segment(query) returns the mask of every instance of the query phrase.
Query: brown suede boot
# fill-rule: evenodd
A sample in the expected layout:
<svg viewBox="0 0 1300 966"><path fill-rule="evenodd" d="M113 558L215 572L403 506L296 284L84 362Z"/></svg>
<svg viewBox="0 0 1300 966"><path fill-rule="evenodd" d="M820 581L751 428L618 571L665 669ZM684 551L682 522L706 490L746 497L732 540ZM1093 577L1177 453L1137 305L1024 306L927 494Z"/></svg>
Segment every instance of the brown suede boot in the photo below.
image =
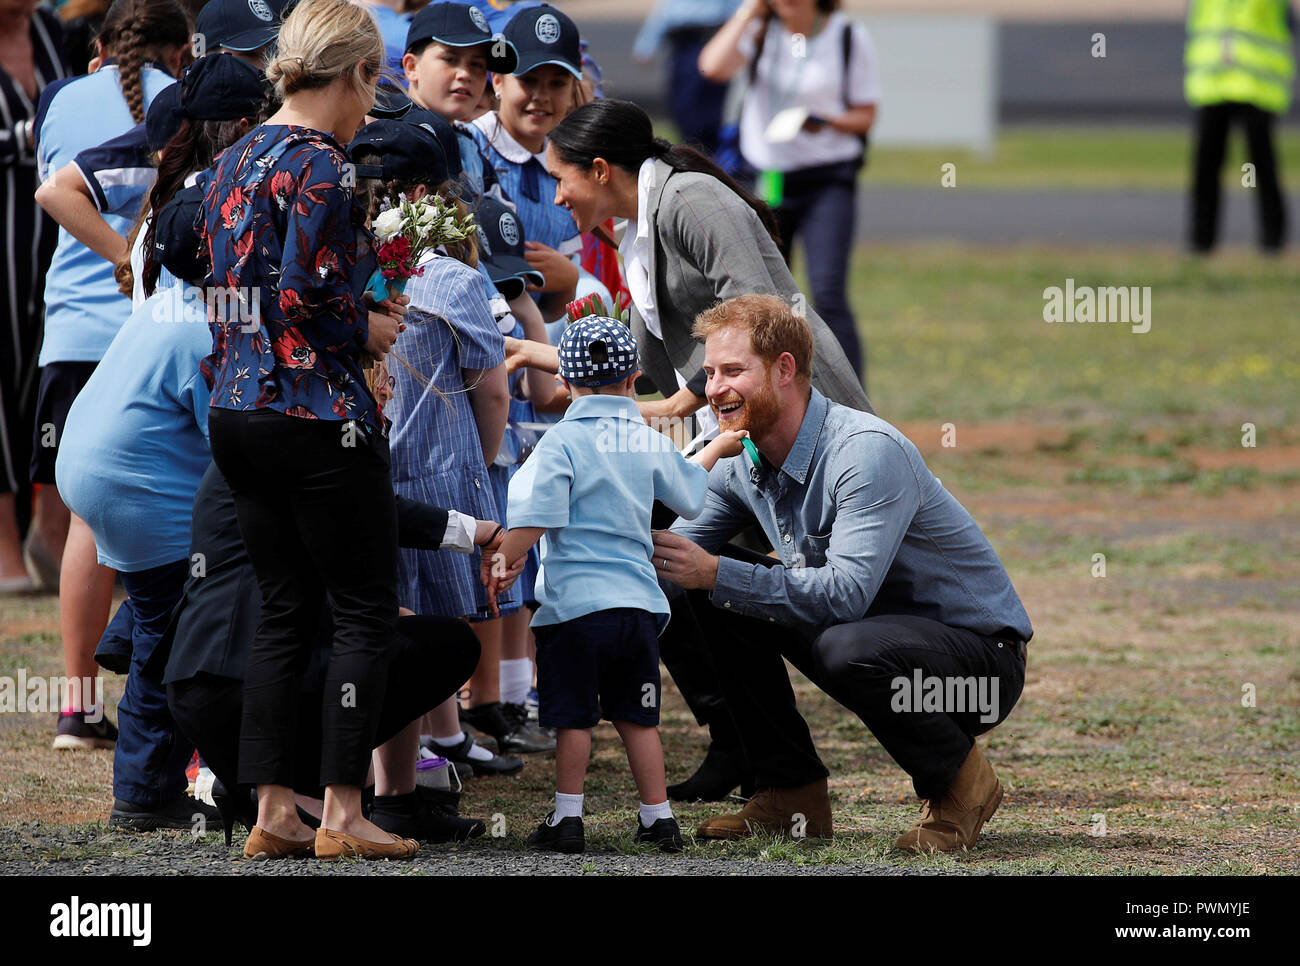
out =
<svg viewBox="0 0 1300 966"><path fill-rule="evenodd" d="M709 839L739 839L758 832L796 837L831 838L833 832L827 780L821 779L806 785L792 788L765 788L758 791L739 813L708 819L697 828L697 837Z"/></svg>
<svg viewBox="0 0 1300 966"><path fill-rule="evenodd" d="M895 849L923 853L952 851L973 846L983 826L995 812L1003 798L1003 789L977 742L972 748L953 782L941 798L936 801L923 801L922 816L918 824L897 840Z"/></svg>

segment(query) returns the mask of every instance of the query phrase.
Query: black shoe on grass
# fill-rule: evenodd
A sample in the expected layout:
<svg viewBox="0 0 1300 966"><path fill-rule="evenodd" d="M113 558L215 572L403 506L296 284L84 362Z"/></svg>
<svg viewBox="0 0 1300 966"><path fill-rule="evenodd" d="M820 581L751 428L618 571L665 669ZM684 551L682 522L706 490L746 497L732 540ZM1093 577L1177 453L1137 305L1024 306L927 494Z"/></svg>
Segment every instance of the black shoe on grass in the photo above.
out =
<svg viewBox="0 0 1300 966"><path fill-rule="evenodd" d="M527 839L527 844L530 848L568 854L579 854L585 851L585 837L582 819L578 816L571 816L563 819L557 824L553 826L549 824L553 811Z"/></svg>

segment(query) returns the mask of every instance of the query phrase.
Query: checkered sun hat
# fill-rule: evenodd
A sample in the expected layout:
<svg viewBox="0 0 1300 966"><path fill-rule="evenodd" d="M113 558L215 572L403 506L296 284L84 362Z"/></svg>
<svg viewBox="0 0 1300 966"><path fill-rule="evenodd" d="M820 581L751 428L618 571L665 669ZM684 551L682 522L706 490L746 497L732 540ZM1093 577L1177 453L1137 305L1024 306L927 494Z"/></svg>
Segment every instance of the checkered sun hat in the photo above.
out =
<svg viewBox="0 0 1300 966"><path fill-rule="evenodd" d="M560 375L569 382L584 387L598 387L608 385L625 378L638 368L638 346L635 338L627 326L615 319L597 316L587 316L574 321L565 329L558 347Z"/></svg>

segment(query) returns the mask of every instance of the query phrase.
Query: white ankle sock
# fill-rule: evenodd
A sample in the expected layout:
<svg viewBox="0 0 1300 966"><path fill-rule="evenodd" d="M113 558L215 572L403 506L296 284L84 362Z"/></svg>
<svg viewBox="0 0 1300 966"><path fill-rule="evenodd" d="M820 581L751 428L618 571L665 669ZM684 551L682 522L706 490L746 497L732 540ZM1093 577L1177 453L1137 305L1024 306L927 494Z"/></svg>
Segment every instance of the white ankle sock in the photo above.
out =
<svg viewBox="0 0 1300 966"><path fill-rule="evenodd" d="M499 664L500 689L501 701L505 703L520 704L524 703L531 684L533 671L532 661L526 657L521 659L501 660Z"/></svg>
<svg viewBox="0 0 1300 966"><path fill-rule="evenodd" d="M663 803L648 805L640 802L639 811L639 820L642 827L649 828L656 820L673 817L673 813L669 803L666 799Z"/></svg>
<svg viewBox="0 0 1300 966"><path fill-rule="evenodd" d="M565 818L572 817L582 817L584 794L570 795L557 792L555 796L555 811L549 822L552 826L557 825Z"/></svg>
<svg viewBox="0 0 1300 966"><path fill-rule="evenodd" d="M433 738L434 743L442 747L450 748L456 747L464 741L466 734L462 731L453 736ZM471 748L469 754L471 760L487 761L493 759L493 754L487 749L475 743Z"/></svg>

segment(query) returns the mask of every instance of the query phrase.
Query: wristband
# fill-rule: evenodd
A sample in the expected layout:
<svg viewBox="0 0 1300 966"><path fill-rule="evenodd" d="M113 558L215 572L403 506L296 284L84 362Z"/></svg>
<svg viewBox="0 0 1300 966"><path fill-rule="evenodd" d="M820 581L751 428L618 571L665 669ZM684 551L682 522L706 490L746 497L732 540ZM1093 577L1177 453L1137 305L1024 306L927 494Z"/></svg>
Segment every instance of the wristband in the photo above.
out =
<svg viewBox="0 0 1300 966"><path fill-rule="evenodd" d="M498 523L496 530L495 529L486 542L488 544L492 543L496 538L498 534L504 531L504 526L499 524Z"/></svg>

